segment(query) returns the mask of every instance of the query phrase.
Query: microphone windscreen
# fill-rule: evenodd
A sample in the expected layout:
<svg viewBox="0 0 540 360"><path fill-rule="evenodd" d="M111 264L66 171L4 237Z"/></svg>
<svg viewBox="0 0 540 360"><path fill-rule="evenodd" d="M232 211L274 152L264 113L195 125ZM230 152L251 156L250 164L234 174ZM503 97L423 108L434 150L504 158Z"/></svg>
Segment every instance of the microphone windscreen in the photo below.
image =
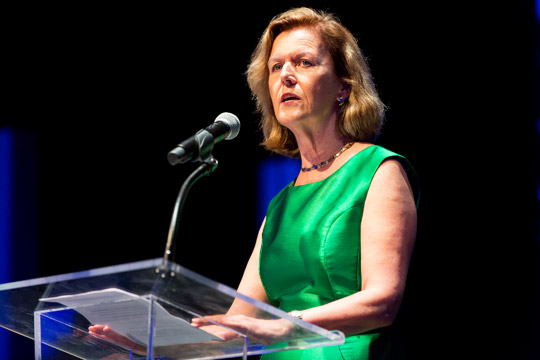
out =
<svg viewBox="0 0 540 360"><path fill-rule="evenodd" d="M229 135L224 139L226 140L230 140L235 138L238 134L240 130L240 122L237 116L231 113L225 112L217 116L217 117L214 122L223 122L227 124L230 128L231 129Z"/></svg>

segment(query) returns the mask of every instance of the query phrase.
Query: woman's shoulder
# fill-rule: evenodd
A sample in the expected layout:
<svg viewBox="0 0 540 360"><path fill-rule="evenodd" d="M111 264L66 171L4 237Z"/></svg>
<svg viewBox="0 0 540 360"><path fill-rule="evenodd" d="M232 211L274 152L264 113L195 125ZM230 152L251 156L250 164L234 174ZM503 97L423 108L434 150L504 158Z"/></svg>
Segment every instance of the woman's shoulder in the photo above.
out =
<svg viewBox="0 0 540 360"><path fill-rule="evenodd" d="M384 162L391 159L397 160L398 162L402 159L406 159L401 155L382 146L374 144L360 144L356 147L355 147L346 160L344 158L344 165L348 164L353 167L359 167L362 169L371 168L375 170Z"/></svg>
<svg viewBox="0 0 540 360"><path fill-rule="evenodd" d="M365 170L369 169L370 177L373 181L376 173L378 175L376 181L392 181L405 175L413 191L416 202L418 203L420 190L417 172L406 157L381 145L372 144L358 151L351 159L355 163L357 168Z"/></svg>
<svg viewBox="0 0 540 360"><path fill-rule="evenodd" d="M378 181L396 181L396 179L402 179L406 181L411 188L416 204L418 204L420 193L420 186L418 176L416 170L407 158L404 156L381 146L374 145L377 147L372 150L380 156L379 162L376 173Z"/></svg>

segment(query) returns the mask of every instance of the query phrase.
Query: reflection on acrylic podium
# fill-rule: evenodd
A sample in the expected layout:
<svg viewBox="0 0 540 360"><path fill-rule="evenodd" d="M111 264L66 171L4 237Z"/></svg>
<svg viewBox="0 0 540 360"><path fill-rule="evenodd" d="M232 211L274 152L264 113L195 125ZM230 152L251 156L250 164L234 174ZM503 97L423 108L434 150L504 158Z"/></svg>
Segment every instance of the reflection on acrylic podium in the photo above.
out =
<svg viewBox="0 0 540 360"><path fill-rule="evenodd" d="M0 285L0 326L34 340L35 348L35 359L47 359L46 347L51 347L81 359L97 360L132 359L216 359L241 357L272 352L342 344L345 336L338 331L329 331L297 319L274 307L249 298L224 285L211 280L178 265L160 258L62 275ZM291 331L282 337L261 339L251 334L235 332L234 336L219 337L220 332L210 332L191 326L191 320L196 317L204 318L214 314L225 314L235 299L245 302L254 309L254 317L271 321L280 321L289 324ZM114 336L103 337L89 331L91 324L107 325L113 332ZM230 334L232 330L214 322L214 329L220 326Z"/></svg>

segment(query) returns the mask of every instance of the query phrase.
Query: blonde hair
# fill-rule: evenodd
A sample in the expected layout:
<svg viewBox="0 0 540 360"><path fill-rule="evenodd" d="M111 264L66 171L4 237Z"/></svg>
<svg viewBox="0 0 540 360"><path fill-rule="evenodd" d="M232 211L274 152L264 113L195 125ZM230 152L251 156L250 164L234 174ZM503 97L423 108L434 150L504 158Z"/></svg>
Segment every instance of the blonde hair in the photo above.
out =
<svg viewBox="0 0 540 360"><path fill-rule="evenodd" d="M274 17L260 39L258 44L252 55L247 72L247 78L249 86L256 101L257 111L262 115L261 126L264 137L263 145L269 150L291 157L299 157L299 152L295 137L290 130L279 123L275 116L269 90L269 72L267 63L271 52L274 40L280 33L297 28L306 27L314 29L321 37L332 57L336 74L339 78L350 86L350 95L343 105L339 107L336 129L344 136L359 141L374 141L379 135L384 119L385 108L376 91L368 65L354 37L340 22L334 15L304 7L292 9Z"/></svg>

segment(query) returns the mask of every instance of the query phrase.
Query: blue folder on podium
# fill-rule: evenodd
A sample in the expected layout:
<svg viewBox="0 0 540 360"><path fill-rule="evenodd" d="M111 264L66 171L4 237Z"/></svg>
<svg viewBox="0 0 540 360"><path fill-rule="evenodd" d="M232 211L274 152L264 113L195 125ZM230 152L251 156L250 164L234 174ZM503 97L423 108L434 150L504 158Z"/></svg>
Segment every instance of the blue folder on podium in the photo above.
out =
<svg viewBox="0 0 540 360"><path fill-rule="evenodd" d="M274 307L247 297L222 284L218 283L174 263L160 258L79 272L5 284L0 284L0 326L35 340L35 359L47 359L46 347L51 347L79 358L92 360L113 359L214 359L234 358L279 351L343 344L345 335L338 331L329 331L298 319ZM290 324L291 331L284 336L261 339L248 333L235 332L235 336L219 337L220 333L191 326L191 319L226 313L235 299L246 302L254 309L253 317ZM115 336L103 337L89 331L89 326L94 324L107 325ZM220 326L230 334L232 330L214 322L214 329Z"/></svg>

